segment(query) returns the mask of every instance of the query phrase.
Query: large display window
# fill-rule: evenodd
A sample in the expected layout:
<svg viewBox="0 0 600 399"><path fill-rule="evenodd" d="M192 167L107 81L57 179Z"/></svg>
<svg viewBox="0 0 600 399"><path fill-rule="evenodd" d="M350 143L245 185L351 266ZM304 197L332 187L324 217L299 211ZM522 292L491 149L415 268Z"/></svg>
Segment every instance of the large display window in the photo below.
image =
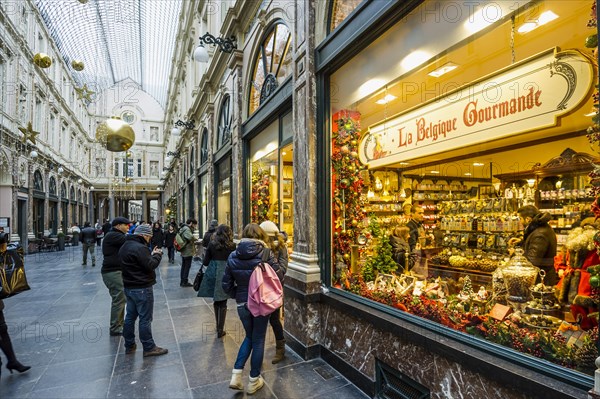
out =
<svg viewBox="0 0 600 399"><path fill-rule="evenodd" d="M600 260L594 242L600 225L594 221L595 199L598 193L598 128L592 118L597 112L596 20L591 1L553 1L523 2L518 10L506 2L483 2L472 8L457 3L425 1L406 18L329 76L330 212L330 242L331 286L389 306L396 312L408 312L460 332L590 375L595 368L600 275Z"/></svg>
<svg viewBox="0 0 600 399"><path fill-rule="evenodd" d="M231 157L229 156L216 165L217 175L216 173L217 181L216 201L217 219L220 223L231 225L232 224L231 209Z"/></svg>

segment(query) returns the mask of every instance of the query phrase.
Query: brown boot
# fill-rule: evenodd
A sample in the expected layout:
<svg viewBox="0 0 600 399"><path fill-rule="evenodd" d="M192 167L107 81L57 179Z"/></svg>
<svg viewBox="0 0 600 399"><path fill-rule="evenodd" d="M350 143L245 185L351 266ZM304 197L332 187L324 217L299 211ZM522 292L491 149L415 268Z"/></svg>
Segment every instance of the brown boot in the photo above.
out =
<svg viewBox="0 0 600 399"><path fill-rule="evenodd" d="M284 359L285 357L285 344L286 340L284 339L282 340L276 340L276 349L274 358L272 360L272 364L274 364L278 363Z"/></svg>

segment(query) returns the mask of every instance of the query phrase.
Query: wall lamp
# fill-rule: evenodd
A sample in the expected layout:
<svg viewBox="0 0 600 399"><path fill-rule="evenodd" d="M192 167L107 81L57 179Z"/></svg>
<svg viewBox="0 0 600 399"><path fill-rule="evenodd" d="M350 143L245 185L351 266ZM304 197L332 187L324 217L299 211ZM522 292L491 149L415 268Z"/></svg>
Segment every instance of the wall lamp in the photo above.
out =
<svg viewBox="0 0 600 399"><path fill-rule="evenodd" d="M167 154L168 158L169 156L175 158L180 158L181 154L180 151L176 151L174 152L171 151L167 152Z"/></svg>
<svg viewBox="0 0 600 399"><path fill-rule="evenodd" d="M204 44L217 45L223 52L228 53L232 53L234 49L237 49L236 41L236 37L232 35L231 37L227 38L216 37L207 32L207 33L199 38L200 42L196 49L194 50L193 57L197 62L206 63L209 61L209 56Z"/></svg>
<svg viewBox="0 0 600 399"><path fill-rule="evenodd" d="M183 121L179 119L175 122L175 126L184 127L188 130L192 130L195 128L195 124L194 120L187 121Z"/></svg>

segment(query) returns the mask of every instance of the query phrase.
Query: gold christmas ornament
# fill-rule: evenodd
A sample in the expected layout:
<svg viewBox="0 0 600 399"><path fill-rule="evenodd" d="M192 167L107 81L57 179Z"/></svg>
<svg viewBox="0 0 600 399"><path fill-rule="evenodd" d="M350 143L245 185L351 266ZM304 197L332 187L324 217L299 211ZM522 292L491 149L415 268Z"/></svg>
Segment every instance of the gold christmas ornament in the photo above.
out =
<svg viewBox="0 0 600 399"><path fill-rule="evenodd" d="M25 143L29 140L35 145L36 144L36 136L39 135L39 132L34 131L32 127L32 123L28 122L27 128L20 127L17 129L23 133L23 137L22 142Z"/></svg>
<svg viewBox="0 0 600 399"><path fill-rule="evenodd" d="M84 70L84 65L83 61L79 60L73 60L71 63L71 65L75 71L80 71Z"/></svg>
<svg viewBox="0 0 600 399"><path fill-rule="evenodd" d="M85 4L88 3L88 0L78 0L81 4Z"/></svg>
<svg viewBox="0 0 600 399"><path fill-rule="evenodd" d="M33 60L34 64L39 67L44 69L50 67L52 63L52 60L50 56L44 53L38 53L34 55Z"/></svg>
<svg viewBox="0 0 600 399"><path fill-rule="evenodd" d="M135 143L135 134L131 126L123 121L118 117L111 117L111 118L100 124L96 131L96 140L105 147L108 151L115 152L127 151Z"/></svg>

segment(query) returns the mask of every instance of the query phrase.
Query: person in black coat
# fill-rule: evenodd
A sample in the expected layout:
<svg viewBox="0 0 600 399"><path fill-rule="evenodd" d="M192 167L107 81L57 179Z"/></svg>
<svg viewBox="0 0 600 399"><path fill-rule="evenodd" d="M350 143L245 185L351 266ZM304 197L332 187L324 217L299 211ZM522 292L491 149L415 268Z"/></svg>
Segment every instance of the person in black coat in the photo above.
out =
<svg viewBox="0 0 600 399"><path fill-rule="evenodd" d="M153 315L153 306L154 302L153 287L156 283L155 269L159 266L162 258L162 250L156 247L150 252L148 245L152 237L152 228L147 225L139 225L135 230L133 235L128 236L125 242L119 251L119 257L123 267L123 276L124 290L127 301L127 309L123 331L123 336L125 343L126 354L131 354L136 350L135 335L135 322L139 315L138 331L140 340L143 346L144 357L164 355L168 350L157 346L153 340L151 326Z"/></svg>
<svg viewBox="0 0 600 399"><path fill-rule="evenodd" d="M155 222L153 225L153 229L152 230L153 234L152 238L151 243L152 248L156 247L161 248L164 246L165 242L164 233L159 222Z"/></svg>
<svg viewBox="0 0 600 399"><path fill-rule="evenodd" d="M118 336L122 335L123 329L126 299L124 292L122 273L122 267L119 256L119 250L125 241L130 221L123 217L116 217L111 224L111 230L106 233L102 243L103 261L101 271L103 282L109 291L111 298L110 331L110 336Z"/></svg>
<svg viewBox="0 0 600 399"><path fill-rule="evenodd" d="M84 227L81 231L79 239L83 246L83 255L82 266L85 266L87 263L87 254L89 250L91 258L92 263L92 267L95 267L95 257L96 237L97 239L96 230L91 226L90 222L85 222Z"/></svg>
<svg viewBox="0 0 600 399"><path fill-rule="evenodd" d="M238 313L246 334L238 352L229 386L231 389L242 390L243 386L241 380L243 369L247 360L251 355L251 366L249 382L247 393L251 395L263 387L264 381L260 375L264 354L264 343L270 315L264 316L253 316L247 307L249 282L250 278L255 267L263 261L264 251L268 251L268 262L276 273L280 268L276 257L270 250L267 244L269 237L259 225L251 223L244 228L241 240L236 250L229 255L222 282L222 289L236 300Z"/></svg>
<svg viewBox="0 0 600 399"><path fill-rule="evenodd" d="M205 233L203 237L202 244L203 248L207 248L211 240L213 233L215 232L218 225L218 221L215 219L213 219L210 224L209 228Z"/></svg>
<svg viewBox="0 0 600 399"><path fill-rule="evenodd" d="M177 231L176 224L170 223L167 230L164 234L164 245L168 251L168 255L169 263L174 263L175 257L175 253L174 242Z"/></svg>

